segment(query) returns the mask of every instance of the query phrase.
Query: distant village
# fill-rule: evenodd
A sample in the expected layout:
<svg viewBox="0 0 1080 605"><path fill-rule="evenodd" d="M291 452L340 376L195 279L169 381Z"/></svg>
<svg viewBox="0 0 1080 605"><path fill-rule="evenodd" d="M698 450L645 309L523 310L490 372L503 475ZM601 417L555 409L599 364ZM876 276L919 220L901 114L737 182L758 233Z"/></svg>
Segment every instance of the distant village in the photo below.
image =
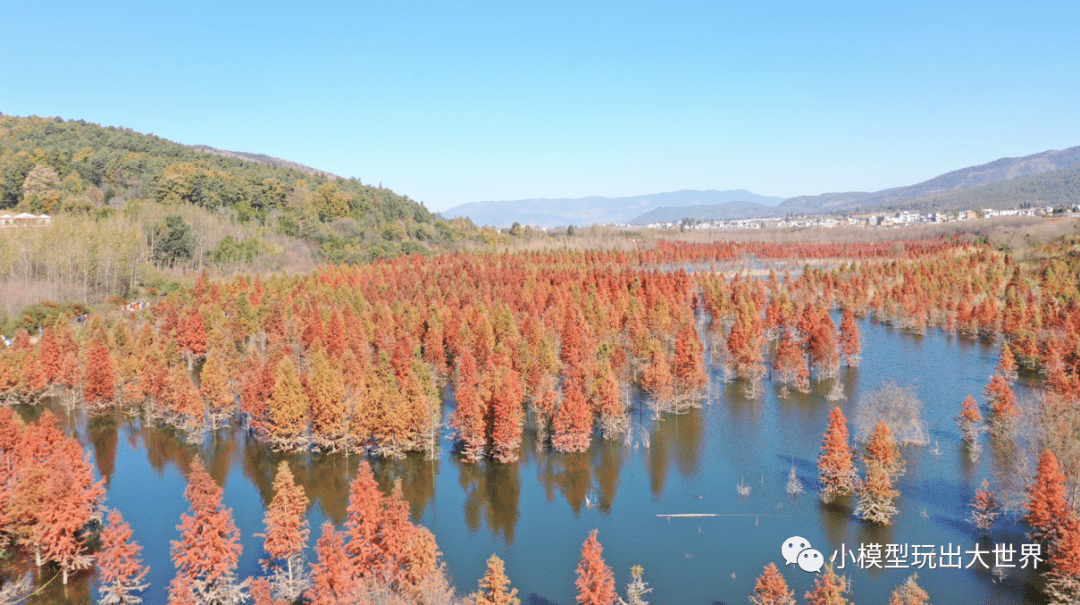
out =
<svg viewBox="0 0 1080 605"><path fill-rule="evenodd" d="M1034 207L1007 209L956 210L921 214L904 211L892 213L861 214L841 217L830 215L777 218L763 218L716 220L683 219L679 221L651 223L643 226L654 229L671 229L675 228L704 230L715 229L752 229L796 227L833 228L858 227L863 228L888 228L919 224L933 224L984 219L1009 216L1043 216L1070 211L1075 212L1080 211L1080 204L1075 204L1070 207Z"/></svg>
<svg viewBox="0 0 1080 605"><path fill-rule="evenodd" d="M29 213L14 213L7 211L0 211L0 228L7 227L34 226L45 226L51 224L51 217L48 215L36 215Z"/></svg>

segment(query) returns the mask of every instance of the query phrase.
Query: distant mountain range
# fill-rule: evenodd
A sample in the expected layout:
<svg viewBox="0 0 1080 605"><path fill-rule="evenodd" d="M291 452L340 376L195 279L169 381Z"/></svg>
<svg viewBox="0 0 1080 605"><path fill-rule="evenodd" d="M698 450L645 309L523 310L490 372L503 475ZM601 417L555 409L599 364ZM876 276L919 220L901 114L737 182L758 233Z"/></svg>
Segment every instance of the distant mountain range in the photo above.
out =
<svg viewBox="0 0 1080 605"><path fill-rule="evenodd" d="M784 213L809 214L896 206L897 202L914 198L927 198L942 192L978 187L1069 168L1080 165L1080 146L1058 151L1049 151L1019 158L1002 158L989 163L953 171L914 185L871 192L828 193L816 196L801 196L786 200L777 207Z"/></svg>
<svg viewBox="0 0 1080 605"><path fill-rule="evenodd" d="M479 224L508 227L514 222L541 227L623 222L638 225L678 221L684 218L699 220L722 220L802 214L910 209L928 211L964 208L1000 208L1015 207L1022 203L1053 205L1080 200L1080 150L1079 146L1059 151L1049 151L1018 158L1002 158L986 164L955 170L917 184L872 192L840 192L786 199L758 195L742 189L721 191L684 191L620 198L594 197L571 199L541 199L479 202L460 205L441 213L446 217L467 216Z"/></svg>
<svg viewBox="0 0 1080 605"><path fill-rule="evenodd" d="M459 205L440 213L446 217L469 217L473 222L502 228L511 226L514 222L537 227L551 227L572 225L583 226L599 223L627 222L645 213L659 208L672 207L713 207L719 205L735 204L740 208L748 204L754 207L767 208L782 202L784 198L759 195L740 189L721 191L714 190L702 191L686 190L629 197L612 198L595 196L586 198L538 199L478 202Z"/></svg>

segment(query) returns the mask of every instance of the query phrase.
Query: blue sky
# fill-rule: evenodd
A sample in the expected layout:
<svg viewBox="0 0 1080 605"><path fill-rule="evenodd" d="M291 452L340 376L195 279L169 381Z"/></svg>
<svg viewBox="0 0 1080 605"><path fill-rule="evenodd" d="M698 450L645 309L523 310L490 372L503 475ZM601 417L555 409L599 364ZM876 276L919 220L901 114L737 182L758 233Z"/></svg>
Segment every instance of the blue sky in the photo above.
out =
<svg viewBox="0 0 1080 605"><path fill-rule="evenodd" d="M971 164L1080 145L1079 2L893 3L757 3L729 2L612 3L558 2L427 3L121 2L21 2L5 7L0 49L0 111L7 114L53 116L128 127L179 142L272 155L388 187L439 210L470 201L544 197L621 196L687 189L747 189L758 194L784 196L907 185Z"/></svg>

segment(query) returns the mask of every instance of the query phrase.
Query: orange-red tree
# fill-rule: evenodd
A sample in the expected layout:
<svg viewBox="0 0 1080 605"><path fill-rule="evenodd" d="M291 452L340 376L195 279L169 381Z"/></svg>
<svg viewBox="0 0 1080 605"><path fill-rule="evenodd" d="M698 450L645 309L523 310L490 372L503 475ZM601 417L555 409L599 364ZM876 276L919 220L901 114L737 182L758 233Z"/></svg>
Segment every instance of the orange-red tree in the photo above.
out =
<svg viewBox="0 0 1080 605"><path fill-rule="evenodd" d="M894 589L891 595L888 605L929 605L928 594L917 583L917 574L911 574L904 583Z"/></svg>
<svg viewBox="0 0 1080 605"><path fill-rule="evenodd" d="M1065 477L1060 469L1057 457L1048 449L1044 449L1040 457L1034 482L1027 489L1028 501L1025 506L1026 510L1025 519L1032 528L1031 538L1049 545L1049 552L1053 554L1060 536L1060 523L1071 513L1065 497Z"/></svg>
<svg viewBox="0 0 1080 605"><path fill-rule="evenodd" d="M809 605L846 605L850 603L844 595L850 592L850 585L846 576L837 576L831 563L825 566L825 573L819 574L811 590L804 595Z"/></svg>
<svg viewBox="0 0 1080 605"><path fill-rule="evenodd" d="M190 367L195 359L205 356L207 349L207 335L202 316L197 307L193 305L189 310L186 318L178 327L176 337L182 352L187 356Z"/></svg>
<svg viewBox="0 0 1080 605"><path fill-rule="evenodd" d="M265 514L266 534L258 534L265 539L264 549L270 559L263 563L273 574L272 588L275 596L287 602L295 602L307 589L309 580L304 573L302 560L309 533L309 527L305 517L309 501L302 486L296 485L287 462L281 461L273 483L274 497ZM279 561L284 561L284 566L280 565Z"/></svg>
<svg viewBox="0 0 1080 605"><path fill-rule="evenodd" d="M970 446L974 444L978 434L985 429L982 425L983 419L978 409L978 405L974 397L968 395L962 403L962 409L956 420L961 431L963 441Z"/></svg>
<svg viewBox="0 0 1080 605"><path fill-rule="evenodd" d="M818 459L819 480L821 485L821 498L827 502L839 495L850 495L857 489L859 481L854 462L854 452L849 443L847 421L840 407L836 405L830 414L829 423L822 440L822 449Z"/></svg>
<svg viewBox="0 0 1080 605"><path fill-rule="evenodd" d="M115 395L116 380L114 363L108 344L108 335L102 324L100 329L95 330L89 344L87 356L83 394L83 400L90 409L105 409L111 404Z"/></svg>
<svg viewBox="0 0 1080 605"><path fill-rule="evenodd" d="M1050 605L1070 605L1080 602L1080 522L1071 511L1060 523L1058 547L1052 553L1050 559L1051 571L1045 574L1046 582L1045 590L1050 598Z"/></svg>
<svg viewBox="0 0 1080 605"><path fill-rule="evenodd" d="M46 486L49 501L42 517L44 524L43 538L48 559L57 563L61 570L62 581L65 586L72 572L88 568L93 565L82 536L83 529L89 522L105 492L102 482L93 480L93 467L89 460L89 456L74 437L65 437L55 445L56 451L51 464L52 468Z"/></svg>
<svg viewBox="0 0 1080 605"><path fill-rule="evenodd" d="M19 432L12 432L10 422L4 439L12 449L5 456L10 467L3 499L3 521L16 544L32 552L38 568L51 560L59 565L65 585L71 572L89 567L91 563L82 534L104 494L102 481L93 482L93 467L87 459L87 454L75 438L64 435L55 416L47 410L38 421Z"/></svg>
<svg viewBox="0 0 1080 605"><path fill-rule="evenodd" d="M989 488L989 481L985 479L981 482L981 487L976 489L975 497L971 505L972 510L970 514L970 518L974 526L979 530L983 532L984 536L988 535L993 526L1001 515L1001 507L997 502L993 493Z"/></svg>
<svg viewBox="0 0 1080 605"><path fill-rule="evenodd" d="M611 569L604 561L602 557L602 547L597 538L598 530L593 529L583 545L581 556L577 570L577 579L575 583L578 590L577 602L581 605L615 605L619 600L615 588L614 576Z"/></svg>
<svg viewBox="0 0 1080 605"><path fill-rule="evenodd" d="M479 590L470 596L475 605L520 605L520 600L516 596L518 592L516 588L510 588L510 582L505 572L504 562L494 554L487 560L487 568L479 583Z"/></svg>
<svg viewBox="0 0 1080 605"><path fill-rule="evenodd" d="M242 603L246 598L246 581L239 581L235 572L243 547L240 541L240 534L233 520L231 510L222 506L223 491L207 473L200 459L196 457L192 464L185 495L190 505L190 513L181 514L181 523L177 528L181 534L181 541L172 541L171 554L177 573L169 588L169 604L192 603L209 605Z"/></svg>
<svg viewBox="0 0 1080 605"><path fill-rule="evenodd" d="M1019 413L1016 397L1006 379L999 373L995 373L984 392L989 407L991 411L991 426L997 433L1006 430L1011 426L1013 421Z"/></svg>
<svg viewBox="0 0 1080 605"><path fill-rule="evenodd" d="M108 521L101 535L101 550L97 557L100 583L98 602L104 605L127 605L141 602L141 598L136 594L150 585L142 582L150 568L143 565L140 557L141 545L131 539L132 531L118 510L114 509L108 514Z"/></svg>
<svg viewBox="0 0 1080 605"><path fill-rule="evenodd" d="M903 462L887 424L882 419L875 427L866 445L866 454L862 455L866 468L866 477L857 492L859 499L854 513L857 517L877 524L888 525L896 513L895 500L900 494L893 486L895 477L902 472Z"/></svg>
<svg viewBox="0 0 1080 605"><path fill-rule="evenodd" d="M592 415L580 387L575 380L564 385L565 396L558 409L554 419L554 433L552 437L552 445L558 452L580 452L588 449L593 427Z"/></svg>
<svg viewBox="0 0 1080 605"><path fill-rule="evenodd" d="M518 460L524 422L523 393L520 374L512 368L502 355L496 355L485 371L483 393L489 418L492 453L499 462L508 463Z"/></svg>
<svg viewBox="0 0 1080 605"><path fill-rule="evenodd" d="M676 388L681 398L698 398L707 382L702 355L703 347L692 324L687 324L680 329L675 339L675 359L674 363Z"/></svg>
<svg viewBox="0 0 1080 605"><path fill-rule="evenodd" d="M839 342L840 350L843 355L846 362L849 367L857 367L859 363L859 359L861 351L860 334L854 319L854 311L850 308L846 308L839 329Z"/></svg>
<svg viewBox="0 0 1080 605"><path fill-rule="evenodd" d="M365 460L360 463L356 476L350 485L350 492L345 525L345 533L349 539L346 549L356 577L378 576L382 570L383 559L382 552L382 537L380 533L380 527L382 519L382 496L368 462Z"/></svg>
<svg viewBox="0 0 1080 605"><path fill-rule="evenodd" d="M315 547L316 561L312 567L311 574L312 584L305 594L311 605L350 605L356 602L356 594L361 586L353 570L353 562L346 551L342 533L336 531L332 523L328 521L322 525L323 532Z"/></svg>
<svg viewBox="0 0 1080 605"><path fill-rule="evenodd" d="M763 573L756 579L754 594L750 596L750 601L755 605L795 605L794 592L788 589L788 585L774 563L769 563L764 569Z"/></svg>

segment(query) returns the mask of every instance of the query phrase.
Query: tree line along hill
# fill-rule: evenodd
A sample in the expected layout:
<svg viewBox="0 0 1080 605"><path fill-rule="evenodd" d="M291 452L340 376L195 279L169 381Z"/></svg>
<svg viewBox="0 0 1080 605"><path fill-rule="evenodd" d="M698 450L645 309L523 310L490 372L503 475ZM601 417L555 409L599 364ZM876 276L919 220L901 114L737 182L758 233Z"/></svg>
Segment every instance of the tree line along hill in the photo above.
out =
<svg viewBox="0 0 1080 605"><path fill-rule="evenodd" d="M0 239L0 284L48 284L40 297L93 300L112 295L129 297L136 286L161 281L159 273L173 268L199 270L217 265L242 264L247 268L301 271L317 262L359 262L410 254L448 251L472 240L488 241L500 235L493 229L479 230L467 219L443 220L420 204L393 191L272 158L191 147L127 129L61 119L0 115L0 211L47 214L54 218L48 228L10 229Z"/></svg>

